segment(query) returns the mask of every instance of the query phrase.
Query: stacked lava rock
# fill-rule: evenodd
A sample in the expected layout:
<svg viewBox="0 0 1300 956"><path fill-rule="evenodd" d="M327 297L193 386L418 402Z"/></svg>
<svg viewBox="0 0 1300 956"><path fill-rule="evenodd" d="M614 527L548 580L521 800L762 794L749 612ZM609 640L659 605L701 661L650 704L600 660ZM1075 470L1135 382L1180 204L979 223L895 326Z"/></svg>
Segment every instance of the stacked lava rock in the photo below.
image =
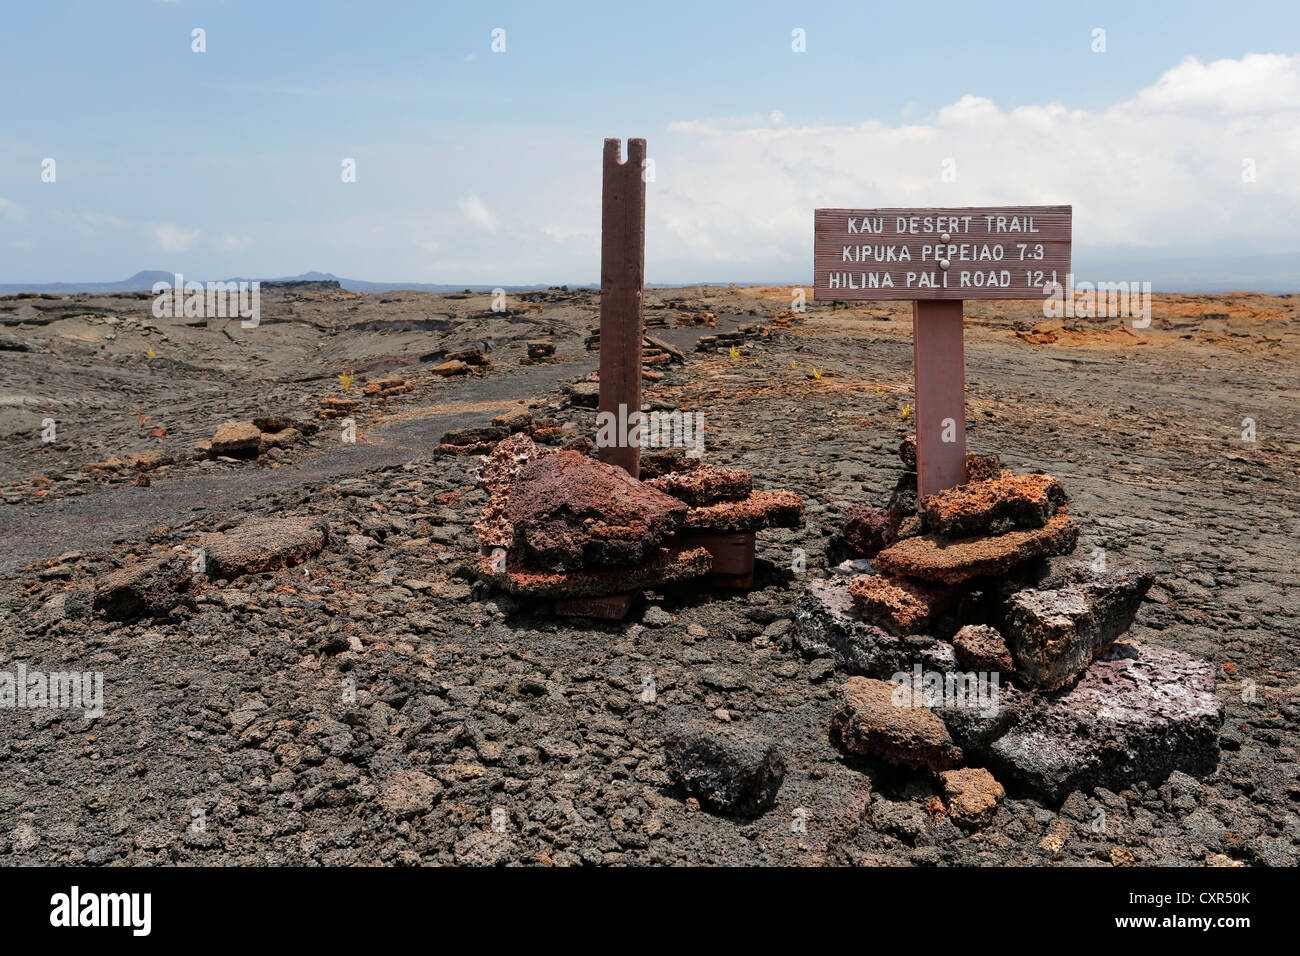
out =
<svg viewBox="0 0 1300 956"><path fill-rule="evenodd" d="M1217 762L1222 707L1215 697L1212 665L1172 651L1117 639L1129 629L1155 575L1145 564L1115 565L1069 557L1079 536L1059 480L1044 474L1017 475L1000 469L996 456L967 456L967 483L915 502L915 471L905 473L885 509L855 509L832 544L839 557L850 556L829 579L811 583L796 609L796 641L806 654L829 657L854 676L846 684L831 728L845 749L916 769L943 771L963 766L990 767L1053 799L1097 785L1118 791L1140 779L1161 779L1173 770L1207 774ZM900 709L894 692L909 672L942 684L970 687L972 678L994 685L996 702L978 711L940 696L930 705ZM911 440L900 450L906 464L915 462Z"/></svg>
<svg viewBox="0 0 1300 956"><path fill-rule="evenodd" d="M802 500L789 492L754 492L749 474L701 466L688 471L647 469L657 476L644 482L576 450L543 448L521 432L499 442L480 464L477 484L489 493L483 514L475 526L483 550L478 564L481 574L511 594L573 602L608 597L706 575L714 568L714 556L700 535L726 526L753 530L802 521ZM686 456L671 455L672 466L685 468Z"/></svg>

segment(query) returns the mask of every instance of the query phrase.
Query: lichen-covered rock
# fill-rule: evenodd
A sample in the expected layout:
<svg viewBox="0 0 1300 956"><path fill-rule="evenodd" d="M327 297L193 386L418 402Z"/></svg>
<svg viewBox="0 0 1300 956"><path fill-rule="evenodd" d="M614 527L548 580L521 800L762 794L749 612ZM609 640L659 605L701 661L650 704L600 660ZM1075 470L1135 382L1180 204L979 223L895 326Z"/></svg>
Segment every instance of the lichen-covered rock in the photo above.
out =
<svg viewBox="0 0 1300 956"><path fill-rule="evenodd" d="M756 817L771 807L784 778L785 764L779 748L774 740L741 727L724 727L691 722L671 729L665 739L665 763L670 779L686 793L698 799L703 806L720 813Z"/></svg>
<svg viewBox="0 0 1300 956"><path fill-rule="evenodd" d="M920 506L927 532L950 538L966 537L985 534L1000 534L1016 528L1035 528L1044 526L1066 501L1064 490L1056 478L1043 474L1016 475L1007 470L995 478L967 483L923 498Z"/></svg>
<svg viewBox="0 0 1300 956"><path fill-rule="evenodd" d="M1214 669L1209 662L1148 644L1117 642L1092 663L1072 687L1055 693L1039 694L1018 716L1007 733L991 744L989 758L1001 777L1019 782L1051 800L1062 800L1072 789L1087 792L1098 786L1118 793L1139 780L1157 784L1176 769L1198 777L1214 771L1219 757L1218 733L1223 721L1223 704L1214 694Z"/></svg>
<svg viewBox="0 0 1300 956"><path fill-rule="evenodd" d="M874 567L883 572L947 583L957 583L977 576L1003 574L1022 563L1037 558L1070 552L1077 544L1078 528L1067 514L1059 513L1040 528L1012 531L1000 536L947 539L931 534L902 539L881 552L873 560Z"/></svg>
<svg viewBox="0 0 1300 956"><path fill-rule="evenodd" d="M498 442L489 453L482 458L476 472L476 485L488 492L488 499L474 528L484 548L509 548L513 542L515 529L505 513L510 492L518 475L530 461L551 453L551 449L539 446L526 434L516 433Z"/></svg>
<svg viewBox="0 0 1300 956"><path fill-rule="evenodd" d="M1082 564L1074 565L1072 575L1058 589L1025 589L1009 596L1004 609L1006 638L1019 678L1028 684L1049 689L1060 687L1083 669L1114 640L1128 629L1155 576L1150 566L1138 563L1096 572Z"/></svg>
<svg viewBox="0 0 1300 956"><path fill-rule="evenodd" d="M573 452L556 452L529 462L519 473L507 501L506 516L514 527L514 544L524 565L546 571L568 571L588 568L630 566L643 562L665 538L678 530L689 508L686 504L635 479L619 468Z"/></svg>
<svg viewBox="0 0 1300 956"><path fill-rule="evenodd" d="M927 707L899 701L901 686L893 682L853 676L840 688L831 722L832 737L850 753L878 758L892 764L913 769L944 770L959 765L963 753L952 741L944 722Z"/></svg>

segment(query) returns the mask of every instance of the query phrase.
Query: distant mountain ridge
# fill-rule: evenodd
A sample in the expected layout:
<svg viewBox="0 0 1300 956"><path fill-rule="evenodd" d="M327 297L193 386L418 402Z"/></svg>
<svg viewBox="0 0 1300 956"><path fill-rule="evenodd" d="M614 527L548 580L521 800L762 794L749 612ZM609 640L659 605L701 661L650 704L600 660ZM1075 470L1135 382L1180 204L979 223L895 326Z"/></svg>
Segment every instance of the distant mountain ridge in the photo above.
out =
<svg viewBox="0 0 1300 956"><path fill-rule="evenodd" d="M403 290L441 293L465 291L490 291L498 286L478 285L388 282L373 282L362 280L342 279L332 274L313 271L291 277L251 279L244 277L210 279L184 274L185 281L221 281L225 282L256 281L268 283L337 281L342 289L354 292L386 292ZM111 282L0 283L0 296L24 293L52 293L65 294L151 291L155 283L164 282L171 284L175 278L174 273L157 270L143 270L124 280ZM531 291L549 288L544 284L503 286L506 291Z"/></svg>

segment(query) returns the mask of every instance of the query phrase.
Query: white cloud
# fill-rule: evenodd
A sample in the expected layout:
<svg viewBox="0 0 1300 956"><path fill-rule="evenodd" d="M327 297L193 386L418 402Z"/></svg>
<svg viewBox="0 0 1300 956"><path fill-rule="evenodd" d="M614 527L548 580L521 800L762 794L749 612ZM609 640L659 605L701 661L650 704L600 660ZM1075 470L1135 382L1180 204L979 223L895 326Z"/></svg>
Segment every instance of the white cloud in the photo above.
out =
<svg viewBox="0 0 1300 956"><path fill-rule="evenodd" d="M471 194L460 200L458 207L464 215L481 228L491 233L495 233L497 226L495 218L491 212L477 195Z"/></svg>
<svg viewBox="0 0 1300 956"><path fill-rule="evenodd" d="M225 234L217 242L217 248L223 252L232 253L242 253L252 248L255 244L255 240L251 237L243 235ZM198 236L198 231L194 229L194 235Z"/></svg>
<svg viewBox="0 0 1300 956"><path fill-rule="evenodd" d="M706 277L804 274L811 259L812 209L822 206L1073 204L1076 257L1080 247L1139 247L1153 255L1196 249L1230 251L1235 255L1297 249L1300 186L1300 56L1254 55L1206 64L1188 58L1128 100L1100 110L1081 110L1054 103L1003 109L989 99L969 94L915 122L897 126L872 120L852 125L729 128L728 122L679 121L669 128L669 141L651 145L658 158L658 180L648 199L647 271L661 281ZM1243 182L1244 160L1253 160L1258 179ZM940 178L946 159L955 164L955 182ZM691 277L676 271L689 261L698 264ZM667 248L676 275L663 274Z"/></svg>
<svg viewBox="0 0 1300 956"><path fill-rule="evenodd" d="M160 250L165 252L178 253L187 251L200 234L200 230L196 228L187 228L165 223L148 224L146 229Z"/></svg>

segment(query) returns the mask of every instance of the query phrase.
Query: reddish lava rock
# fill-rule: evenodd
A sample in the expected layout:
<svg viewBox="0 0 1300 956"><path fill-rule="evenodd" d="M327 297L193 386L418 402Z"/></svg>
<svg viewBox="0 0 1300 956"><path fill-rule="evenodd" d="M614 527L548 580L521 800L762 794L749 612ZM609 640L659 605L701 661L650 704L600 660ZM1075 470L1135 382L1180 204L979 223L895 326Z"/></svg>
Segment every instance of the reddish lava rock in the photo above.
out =
<svg viewBox="0 0 1300 956"><path fill-rule="evenodd" d="M851 753L878 758L892 764L918 770L942 771L956 766L962 761L962 751L954 744L942 719L927 707L902 705L894 700L900 686L893 682L853 676L840 689L836 710L831 717L831 736Z"/></svg>
<svg viewBox="0 0 1300 956"><path fill-rule="evenodd" d="M904 539L881 551L872 561L877 570L893 574L949 583L957 583L977 576L1002 574L1030 559L1068 553L1077 544L1078 528L1067 514L1059 513L1040 528L1013 531L1000 536L963 538L948 540L932 534Z"/></svg>
<svg viewBox="0 0 1300 956"><path fill-rule="evenodd" d="M694 507L705 506L723 501L732 501L749 497L752 492L752 477L748 472L741 470L722 469L705 465L695 470L682 473L675 472L645 481L651 486L681 500Z"/></svg>
<svg viewBox="0 0 1300 956"><path fill-rule="evenodd" d="M748 533L772 527L799 527L803 521L803 502L801 497L793 492L783 490L772 492L753 492L749 497L739 501L724 501L713 505L691 508L685 518L683 530L698 533Z"/></svg>
<svg viewBox="0 0 1300 956"><path fill-rule="evenodd" d="M995 628L985 625L966 625L956 632L952 641L957 660L964 669L980 672L1010 674L1015 671L1011 653L1001 634Z"/></svg>
<svg viewBox="0 0 1300 956"><path fill-rule="evenodd" d="M678 529L688 509L684 503L638 481L619 468L573 452L560 451L528 463L517 477L507 503L506 516L515 528L515 545L524 564L548 571L568 571L601 566L627 566L642 563L658 544Z"/></svg>
<svg viewBox="0 0 1300 956"><path fill-rule="evenodd" d="M529 462L551 453L551 449L539 446L526 434L516 433L501 441L481 460L476 473L476 484L489 494L480 519L473 525L482 546L488 548L508 548L513 544L514 528L506 516L506 506L510 493L519 474Z"/></svg>
<svg viewBox="0 0 1300 956"><path fill-rule="evenodd" d="M849 511L842 534L844 542L853 554L871 558L897 540L902 516L898 511L890 508L869 508L860 506Z"/></svg>
<svg viewBox="0 0 1300 956"><path fill-rule="evenodd" d="M522 596L538 598L571 598L608 596L706 575L712 570L712 556L705 548L676 551L660 549L641 564L632 567L563 572L545 572L521 568L508 556L503 570L491 554L480 557L478 564L482 576L495 582L506 591Z"/></svg>
<svg viewBox="0 0 1300 956"><path fill-rule="evenodd" d="M880 574L858 576L848 588L864 620L874 623L899 636L924 632L934 616L952 604L953 596L946 589L921 582Z"/></svg>
<svg viewBox="0 0 1300 956"><path fill-rule="evenodd" d="M1012 529L1043 527L1066 501L1064 490L1056 478L1043 474L1018 475L1005 471L995 478L967 483L921 499L921 509L928 532L951 538L985 534L999 534Z"/></svg>

